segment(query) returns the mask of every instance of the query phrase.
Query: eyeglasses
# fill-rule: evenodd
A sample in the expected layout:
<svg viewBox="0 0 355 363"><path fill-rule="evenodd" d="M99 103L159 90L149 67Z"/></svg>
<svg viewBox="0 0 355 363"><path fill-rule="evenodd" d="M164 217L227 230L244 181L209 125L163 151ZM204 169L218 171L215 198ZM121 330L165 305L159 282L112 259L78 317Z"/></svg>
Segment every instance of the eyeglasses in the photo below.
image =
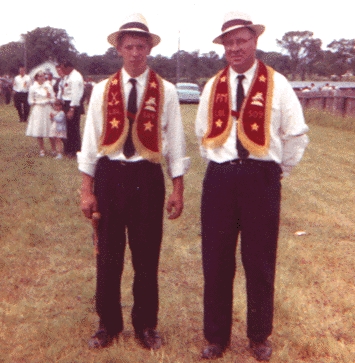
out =
<svg viewBox="0 0 355 363"><path fill-rule="evenodd" d="M247 39L241 38L233 39L226 41L223 42L224 47L227 48L231 48L235 45L242 48L242 47L246 46L249 41L255 37L251 37Z"/></svg>

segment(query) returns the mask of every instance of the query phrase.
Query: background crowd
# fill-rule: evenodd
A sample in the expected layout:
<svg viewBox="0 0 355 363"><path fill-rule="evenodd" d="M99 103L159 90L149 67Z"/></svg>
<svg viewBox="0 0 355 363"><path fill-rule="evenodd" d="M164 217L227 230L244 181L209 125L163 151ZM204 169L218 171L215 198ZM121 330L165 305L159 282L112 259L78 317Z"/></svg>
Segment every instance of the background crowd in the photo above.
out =
<svg viewBox="0 0 355 363"><path fill-rule="evenodd" d="M70 158L74 157L81 147L80 130L80 117L85 112L84 104L88 103L94 83L90 77L85 82L82 76L69 61L64 61L56 65L57 77L53 77L53 73L47 70L38 70L33 77L26 73L26 69L22 64L19 68L18 74L12 79L8 74L0 78L0 95L4 98L5 104L10 104L12 100L18 115L18 122L27 122L26 135L37 139L39 150L39 156L44 157L46 153L44 139L48 138L50 142L50 154L57 159L62 159L64 155Z"/></svg>

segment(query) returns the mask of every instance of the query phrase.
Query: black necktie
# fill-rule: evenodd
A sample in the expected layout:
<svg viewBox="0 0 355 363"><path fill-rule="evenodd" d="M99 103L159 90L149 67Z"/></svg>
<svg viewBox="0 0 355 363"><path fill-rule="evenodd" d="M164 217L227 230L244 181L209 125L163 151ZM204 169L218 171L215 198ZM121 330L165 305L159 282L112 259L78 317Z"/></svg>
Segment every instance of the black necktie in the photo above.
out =
<svg viewBox="0 0 355 363"><path fill-rule="evenodd" d="M124 155L128 158L134 155L135 151L135 149L132 138L132 128L135 117L135 115L137 111L137 98L136 79L132 78L128 81L132 83L132 87L129 96L128 101L127 114L129 121L129 129L126 141L125 142L123 150Z"/></svg>
<svg viewBox="0 0 355 363"><path fill-rule="evenodd" d="M237 76L238 79L236 104L237 112L240 112L245 95L244 94L244 89L242 83L242 82L245 77L246 76L242 74ZM236 145L238 153L238 157L241 159L247 159L249 155L249 151L243 146L237 135L237 140ZM240 122L242 121L237 121Z"/></svg>

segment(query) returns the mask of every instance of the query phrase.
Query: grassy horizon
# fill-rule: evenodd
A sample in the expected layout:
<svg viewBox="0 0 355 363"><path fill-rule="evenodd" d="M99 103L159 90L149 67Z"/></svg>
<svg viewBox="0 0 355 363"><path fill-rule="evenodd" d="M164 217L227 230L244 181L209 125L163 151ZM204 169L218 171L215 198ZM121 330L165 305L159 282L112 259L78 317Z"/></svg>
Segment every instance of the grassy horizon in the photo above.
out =
<svg viewBox="0 0 355 363"><path fill-rule="evenodd" d="M176 221L164 220L164 233L159 274L160 290L160 311L158 328L164 339L164 347L156 352L145 351L136 343L130 317L132 302L132 271L128 248L122 284L122 299L125 327L117 343L107 349L93 352L87 348L87 341L96 329L98 320L94 309L95 277L95 263L91 238L91 226L82 215L79 206L80 177L75 160L55 160L51 157L39 158L36 141L24 136L26 125L18 122L13 105L0 105L0 207L1 211L0 234L1 245L0 262L0 362L7 363L77 362L108 363L197 363L204 343L202 328L202 302L203 282L201 258L199 213L201 186L206 164L200 158L194 132L195 105L182 105L188 154L191 158L191 168L185 178L185 208L182 216ZM343 120L327 114L310 111L306 115L310 128L310 144L300 165L295 168L290 177L283 180L281 217L276 284L274 331L271 337L274 349L271 362L285 363L347 363L355 361L355 321L354 312L355 290L355 258L353 253L355 240L354 204L355 200L355 175L354 120ZM245 280L238 249L234 296L233 334L230 347L219 363L255 363L247 349L246 326ZM171 182L166 179L167 191L171 189ZM300 230L306 234L297 235Z"/></svg>

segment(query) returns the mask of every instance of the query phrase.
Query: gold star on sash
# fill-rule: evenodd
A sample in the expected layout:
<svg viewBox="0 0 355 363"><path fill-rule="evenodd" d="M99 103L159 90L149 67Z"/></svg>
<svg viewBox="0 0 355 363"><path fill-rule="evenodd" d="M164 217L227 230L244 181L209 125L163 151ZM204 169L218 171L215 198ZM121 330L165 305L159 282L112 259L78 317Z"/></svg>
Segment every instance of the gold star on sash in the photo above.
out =
<svg viewBox="0 0 355 363"><path fill-rule="evenodd" d="M224 77L221 77L220 82L226 82L227 77L226 76L222 76Z"/></svg>
<svg viewBox="0 0 355 363"><path fill-rule="evenodd" d="M144 126L145 126L145 130L143 131L152 131L154 125L149 121L150 122L145 123Z"/></svg>
<svg viewBox="0 0 355 363"><path fill-rule="evenodd" d="M153 81L153 82L150 83L150 87L153 88L157 88L157 83Z"/></svg>
<svg viewBox="0 0 355 363"><path fill-rule="evenodd" d="M218 120L215 122L216 126L220 128L221 126L222 128L223 122L220 118L219 120Z"/></svg>
<svg viewBox="0 0 355 363"><path fill-rule="evenodd" d="M259 78L259 81L262 82L266 82L266 77L263 75L262 74Z"/></svg>
<svg viewBox="0 0 355 363"><path fill-rule="evenodd" d="M118 128L118 126L120 122L120 121L115 118L111 121L110 120L111 127L114 128Z"/></svg>
<svg viewBox="0 0 355 363"><path fill-rule="evenodd" d="M259 127L259 125L255 123L251 125L252 131L258 131Z"/></svg>
<svg viewBox="0 0 355 363"><path fill-rule="evenodd" d="M118 80L116 79L115 78L112 82L113 85L117 85L118 84Z"/></svg>

